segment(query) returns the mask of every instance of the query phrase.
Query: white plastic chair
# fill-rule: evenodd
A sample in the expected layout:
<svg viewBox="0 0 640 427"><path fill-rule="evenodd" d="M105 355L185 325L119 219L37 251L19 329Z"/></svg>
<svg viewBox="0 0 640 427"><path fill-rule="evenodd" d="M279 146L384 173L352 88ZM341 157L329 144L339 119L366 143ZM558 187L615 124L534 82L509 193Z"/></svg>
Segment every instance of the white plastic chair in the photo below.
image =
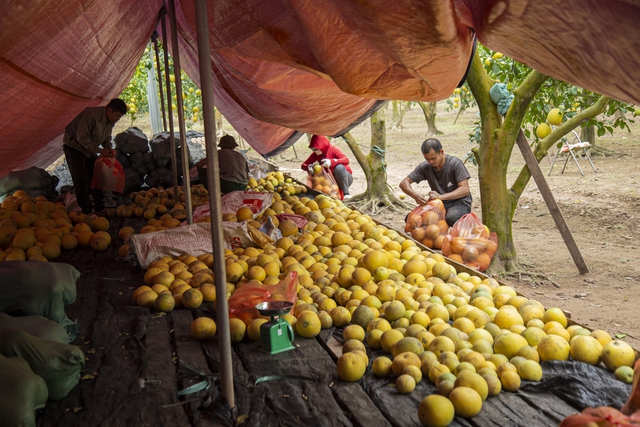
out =
<svg viewBox="0 0 640 427"><path fill-rule="evenodd" d="M584 173L574 153L574 150L582 150L585 156L589 162L594 172L597 173L596 169L588 153L587 148L591 147L590 142L586 141L581 141L578 133L574 130L571 130L575 137L576 142L570 145L566 139L565 139L561 148L557 149L552 161L548 176L551 174L554 165L556 160L560 153L569 153L573 159L577 166L582 176L584 176ZM567 155L565 162L561 171L561 173L564 173L566 167L569 159L569 155Z"/></svg>

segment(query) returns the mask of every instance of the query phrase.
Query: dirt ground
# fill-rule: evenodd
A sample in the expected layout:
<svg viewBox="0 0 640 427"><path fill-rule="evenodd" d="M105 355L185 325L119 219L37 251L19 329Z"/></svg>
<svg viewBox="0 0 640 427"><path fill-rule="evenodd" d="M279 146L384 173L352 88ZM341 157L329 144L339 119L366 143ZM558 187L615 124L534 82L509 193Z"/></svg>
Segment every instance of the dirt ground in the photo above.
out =
<svg viewBox="0 0 640 427"><path fill-rule="evenodd" d="M513 231L521 270L519 274L496 277L516 288L521 294L540 301L547 307L557 306L571 313L571 319L591 329L602 329L627 341L636 348L640 348L640 317L638 313L640 269L640 245L634 241L639 237L640 199L637 185L640 168L640 124L636 123L630 133L623 131L597 139L597 144L607 150L607 157L592 157L597 171L593 171L586 158L579 161L585 175L581 175L571 159L564 173L560 173L565 156L559 157L550 176L546 176L552 163L548 157L540 165L590 271L586 276L579 273L536 185L532 179L520 200L514 218ZM388 182L397 195L402 194L397 185L421 160L419 146L425 138L426 126L421 110L415 106L405 114L402 129L387 129L387 159ZM478 118L477 110L465 111L454 125L455 112L445 112L442 102L438 107L437 126L443 133L439 137L447 153L463 158L472 146L467 138ZM272 159L283 170L301 180L306 180L306 174L300 170L300 164L310 153L305 141L299 140L295 147ZM364 174L343 140L333 140L351 159L354 178L351 194L357 194L366 190ZM476 167L467 163L471 177L470 184L474 200L473 211L481 218L480 198ZM368 150L370 139L370 125L367 121L352 131L364 151ZM384 212L375 219L395 228L404 227L404 214ZM516 146L512 156L508 179L512 183L525 161ZM429 187L424 183L418 187L427 192ZM391 111L389 107L386 116L390 123ZM412 199L405 199L409 204L414 205Z"/></svg>

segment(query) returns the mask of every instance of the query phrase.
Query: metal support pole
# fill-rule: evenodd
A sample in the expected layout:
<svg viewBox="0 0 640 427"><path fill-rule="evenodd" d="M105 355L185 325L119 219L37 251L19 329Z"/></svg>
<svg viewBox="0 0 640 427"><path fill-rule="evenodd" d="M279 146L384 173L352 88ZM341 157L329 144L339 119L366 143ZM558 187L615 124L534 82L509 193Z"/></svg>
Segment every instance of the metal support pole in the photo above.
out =
<svg viewBox="0 0 640 427"><path fill-rule="evenodd" d="M190 178L190 170L188 162L188 149L186 141L186 130L184 118L184 112L181 79L181 71L179 51L177 31L177 25L175 11L175 0L169 0L169 13L171 25L171 36L173 52L174 66L174 71L176 90L178 117L180 137L180 141L183 175L183 181L187 224L193 224L193 214L191 201Z"/></svg>
<svg viewBox="0 0 640 427"><path fill-rule="evenodd" d="M211 63L208 20L206 0L195 0L195 9L201 87L202 93L204 131L208 171L207 176L211 217L211 228L214 258L215 283L226 284L226 274L223 241L221 198L219 173L218 152L216 146L216 130L213 85L213 77ZM217 286L217 313L220 355L221 388L222 394L227 400L231 408L235 407L229 321L225 286Z"/></svg>
<svg viewBox="0 0 640 427"><path fill-rule="evenodd" d="M169 127L171 158L174 197L174 203L179 203L179 195L176 148L174 134L173 111L171 99L171 92L168 51L168 43L166 29L166 10L164 7L161 11L161 18L162 37L164 44L165 84L166 82L167 98L167 103Z"/></svg>
<svg viewBox="0 0 640 427"><path fill-rule="evenodd" d="M163 122L163 131L167 132L167 123L165 106L163 88L162 77L162 73L160 65L159 51L158 44L158 36L157 32L154 32L152 38L153 38L155 54L156 66L158 82L159 84L160 100Z"/></svg>

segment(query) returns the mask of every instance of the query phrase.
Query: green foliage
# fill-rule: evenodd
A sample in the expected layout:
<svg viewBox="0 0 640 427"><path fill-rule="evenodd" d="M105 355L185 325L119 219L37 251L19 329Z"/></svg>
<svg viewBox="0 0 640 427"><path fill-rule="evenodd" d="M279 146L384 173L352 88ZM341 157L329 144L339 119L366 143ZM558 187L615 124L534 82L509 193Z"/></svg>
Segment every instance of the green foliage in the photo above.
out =
<svg viewBox="0 0 640 427"><path fill-rule="evenodd" d="M539 124L547 122L547 115L552 108L559 108L563 114L564 120L572 118L581 111L593 105L602 96L592 92L549 77L544 83L530 104L523 121L523 130L528 139L533 137L537 143L538 138L535 134L535 129ZM509 91L515 91L532 70L525 65L505 56L501 53L493 51L479 44L478 51L483 61L485 69L490 77L499 82L505 83ZM603 115L585 122L582 126L596 126L598 135L601 136L608 132L612 135L615 128L626 129L630 132L629 123L634 121L626 117L625 113L634 111L634 106L620 101L612 100ZM479 133L475 132L469 136L472 142L479 142ZM618 111L622 113L614 117Z"/></svg>
<svg viewBox="0 0 640 427"><path fill-rule="evenodd" d="M129 108L128 114L131 120L131 126L142 114L149 113L147 93L148 71L152 66L150 52L154 50L152 42L147 47L128 85L119 96L122 99L126 102ZM181 73L181 79L183 94L183 102L185 123L187 128L192 128L194 124L202 121L202 102L200 90L183 70ZM169 68L171 83L171 102L173 115L177 120L177 101L175 79L173 76L174 70L173 65L173 61L170 56L169 61ZM162 85L165 90L164 98L167 103L166 97L164 57L163 46L159 43L160 68L162 72L163 80ZM158 92L158 100L161 96ZM155 53L153 59L155 64ZM155 77L157 81L157 70Z"/></svg>

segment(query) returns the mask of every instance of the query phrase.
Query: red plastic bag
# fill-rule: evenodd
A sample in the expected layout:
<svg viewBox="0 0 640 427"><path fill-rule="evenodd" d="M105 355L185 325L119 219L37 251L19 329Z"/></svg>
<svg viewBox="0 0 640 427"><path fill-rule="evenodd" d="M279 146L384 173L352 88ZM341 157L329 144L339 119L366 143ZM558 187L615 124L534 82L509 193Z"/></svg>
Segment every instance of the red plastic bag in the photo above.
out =
<svg viewBox="0 0 640 427"><path fill-rule="evenodd" d="M309 173L307 180L307 186L313 189L331 196L338 199L343 200L343 196L338 186L332 173L329 168L323 167L318 165L314 166L315 174Z"/></svg>
<svg viewBox="0 0 640 427"><path fill-rule="evenodd" d="M229 314L229 318L241 318L247 325L253 320L261 316L255 307L258 303L269 301L287 301L291 302L295 305L297 297L297 291L298 283L297 272L291 270L284 279L277 284L273 285L263 285L259 282L255 281L251 281L236 289L228 302Z"/></svg>
<svg viewBox="0 0 640 427"><path fill-rule="evenodd" d="M120 193L124 192L125 180L125 173L121 164L114 158L98 157L94 165L94 169L91 183L91 187L95 189Z"/></svg>
<svg viewBox="0 0 640 427"><path fill-rule="evenodd" d="M440 199L434 199L429 201L426 205L417 206L413 211L409 213L405 227L405 232L410 233L413 238L428 247L431 248L441 249L445 237L449 227L445 219L446 211L444 205Z"/></svg>
<svg viewBox="0 0 640 427"><path fill-rule="evenodd" d="M444 240L442 250L442 254L453 260L483 271L489 267L491 260L497 249L498 238L495 232L490 233L488 228L482 224L481 220L473 213L469 213L460 218L454 225Z"/></svg>

